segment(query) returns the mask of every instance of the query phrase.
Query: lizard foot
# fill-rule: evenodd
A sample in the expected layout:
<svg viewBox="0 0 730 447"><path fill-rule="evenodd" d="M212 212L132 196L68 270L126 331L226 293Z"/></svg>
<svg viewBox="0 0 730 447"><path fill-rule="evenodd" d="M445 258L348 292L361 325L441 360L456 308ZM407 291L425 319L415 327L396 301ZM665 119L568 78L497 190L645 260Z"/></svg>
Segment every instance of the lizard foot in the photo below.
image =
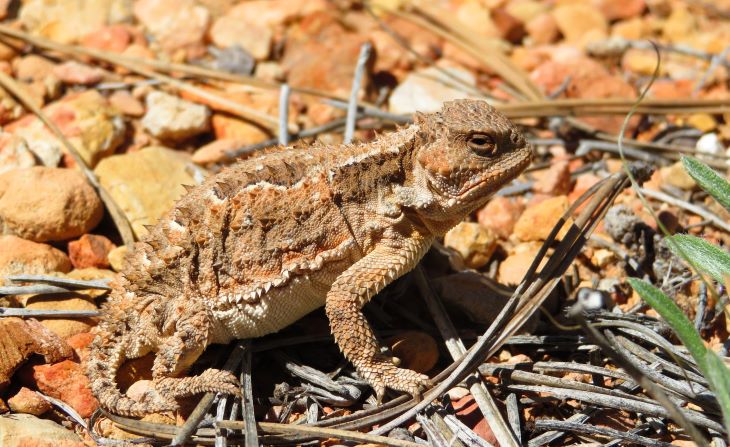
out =
<svg viewBox="0 0 730 447"><path fill-rule="evenodd" d="M158 393L165 399L185 397L201 393L212 392L218 392L235 396L241 398L241 391L239 382L236 376L230 372L211 368L206 370L201 374L197 376L178 378L165 377L160 379L155 382L155 387Z"/></svg>
<svg viewBox="0 0 730 447"><path fill-rule="evenodd" d="M427 376L408 369L398 368L389 359L383 358L379 358L359 367L358 372L371 386L374 390L376 394L378 405L382 402L387 388L407 393L414 397L417 401L421 399L421 389L431 386L431 382Z"/></svg>
<svg viewBox="0 0 730 447"><path fill-rule="evenodd" d="M152 388L148 390L141 396L140 403L144 408L140 411L144 414L170 412L178 411L180 407L178 403L173 399L163 395L155 388Z"/></svg>

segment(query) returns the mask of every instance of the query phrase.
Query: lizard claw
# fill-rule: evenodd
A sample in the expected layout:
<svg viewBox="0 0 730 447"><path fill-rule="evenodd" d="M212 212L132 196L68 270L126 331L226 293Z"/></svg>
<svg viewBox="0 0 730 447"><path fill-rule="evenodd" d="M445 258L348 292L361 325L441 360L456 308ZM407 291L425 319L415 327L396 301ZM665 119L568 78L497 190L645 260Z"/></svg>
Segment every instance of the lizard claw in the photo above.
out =
<svg viewBox="0 0 730 447"><path fill-rule="evenodd" d="M228 371L213 369L212 368L204 371L199 375L201 392L218 392L224 394L232 395L238 397L242 396L240 383L236 375Z"/></svg>
<svg viewBox="0 0 730 447"><path fill-rule="evenodd" d="M421 399L421 393L422 389L430 387L431 383L428 376L416 372L408 369L398 368L389 361L385 359L379 359L361 367L357 370L371 386L375 392L378 404L382 403L385 393L388 388L410 394L417 401Z"/></svg>
<svg viewBox="0 0 730 447"><path fill-rule="evenodd" d="M155 383L155 387L160 395L165 398L176 398L189 396L201 393L212 392L218 392L239 397L242 395L239 382L236 376L230 372L211 368L204 371L199 375L195 376L180 378L165 378L161 379Z"/></svg>

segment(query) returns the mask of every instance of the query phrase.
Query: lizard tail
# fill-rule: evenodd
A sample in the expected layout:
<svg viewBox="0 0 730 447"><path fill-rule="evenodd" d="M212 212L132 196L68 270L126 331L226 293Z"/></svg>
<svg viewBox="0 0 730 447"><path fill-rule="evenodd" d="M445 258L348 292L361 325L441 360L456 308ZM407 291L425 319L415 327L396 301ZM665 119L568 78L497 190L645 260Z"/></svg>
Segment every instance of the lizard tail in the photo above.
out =
<svg viewBox="0 0 730 447"><path fill-rule="evenodd" d="M91 390L103 409L111 413L123 416L137 417L152 413L157 413L176 409L175 405L153 402L139 402L130 398L121 392L117 384L116 376L119 369L126 359L125 352L125 338L120 329L125 325L121 321L103 321L96 329L96 336L90 347L85 363L87 375L90 381Z"/></svg>

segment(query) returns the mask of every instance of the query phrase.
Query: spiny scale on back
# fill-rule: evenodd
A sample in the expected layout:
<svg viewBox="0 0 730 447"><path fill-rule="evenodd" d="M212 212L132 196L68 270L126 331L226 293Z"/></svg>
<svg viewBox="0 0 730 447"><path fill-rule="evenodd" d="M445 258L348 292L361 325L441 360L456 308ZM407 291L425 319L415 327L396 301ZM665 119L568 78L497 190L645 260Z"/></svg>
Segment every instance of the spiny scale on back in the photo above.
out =
<svg viewBox="0 0 730 447"><path fill-rule="evenodd" d="M334 147L315 144L305 149L285 149L247 160L225 169L182 197L168 216L157 224L136 248L129 267L123 273L127 280L126 290L158 291L164 297L169 287L176 291L197 290L202 296L227 298L231 289L245 287L248 293L239 293L241 300L252 303L272 287L282 285L294 273L321 267L318 258L333 250L364 250L351 240L353 235L341 213L327 204L345 202L363 204L397 184L402 184L407 176L403 165L405 156L411 149L414 132L413 128L386 135L373 142ZM178 275L182 269L188 275ZM379 230L375 225L369 231Z"/></svg>
<svg viewBox="0 0 730 447"><path fill-rule="evenodd" d="M245 160L211 177L185 195L131 252L127 266L114 285L86 363L92 389L103 407L118 414L136 415L178 408L175 399L207 390L238 394L237 380L230 373L209 369L199 376L181 377L209 344L264 335L281 329L318 307L324 306L337 345L381 399L387 387L417 395L428 378L409 370L401 369L380 354L379 345L360 309L379 290L414 267L434 240L486 202L490 195L524 170L531 160L531 147L508 120L483 101L463 100L446 103L440 113L416 114L415 124L366 143L329 147L316 144L306 149L283 149ZM153 382L157 396L137 402L122 394L116 386L116 372L124 360L141 356L154 351Z"/></svg>

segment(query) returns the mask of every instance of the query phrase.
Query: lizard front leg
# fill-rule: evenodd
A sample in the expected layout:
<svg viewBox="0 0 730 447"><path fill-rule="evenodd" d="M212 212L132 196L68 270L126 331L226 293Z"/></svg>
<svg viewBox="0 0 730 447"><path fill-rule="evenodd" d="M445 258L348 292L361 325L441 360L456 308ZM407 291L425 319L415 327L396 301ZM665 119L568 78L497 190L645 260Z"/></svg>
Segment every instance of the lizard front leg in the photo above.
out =
<svg viewBox="0 0 730 447"><path fill-rule="evenodd" d="M205 310L191 305L191 309L176 317L170 324L175 326L173 334L165 338L163 342L159 347L152 370L155 389L162 400L172 406L176 406L175 399L205 392L218 392L240 396L240 389L237 378L231 372L210 368L204 371L199 376L177 377L188 369L204 351L208 344L209 320Z"/></svg>
<svg viewBox="0 0 730 447"><path fill-rule="evenodd" d="M379 402L381 401L387 388L405 392L419 398L421 387L428 385L428 377L410 370L396 367L391 360L380 352L380 347L372 330L361 311L362 306L387 285L414 267L431 245L432 238L402 238L388 244L384 241L364 257L352 265L336 279L326 297L325 309L335 341L345 356L355 367L359 375L373 387Z"/></svg>

